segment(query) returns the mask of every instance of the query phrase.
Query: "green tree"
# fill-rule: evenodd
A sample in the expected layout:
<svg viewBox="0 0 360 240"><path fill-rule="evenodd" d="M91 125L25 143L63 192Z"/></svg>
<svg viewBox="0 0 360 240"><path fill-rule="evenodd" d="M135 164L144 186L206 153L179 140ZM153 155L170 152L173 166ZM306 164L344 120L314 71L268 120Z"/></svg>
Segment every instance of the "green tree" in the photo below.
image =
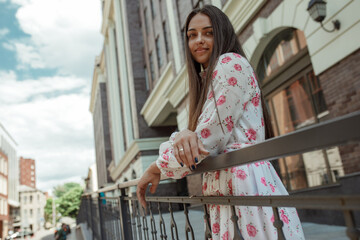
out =
<svg viewBox="0 0 360 240"><path fill-rule="evenodd" d="M57 185L59 186L54 187L53 191L54 195L58 198L61 198L62 196L73 188L81 187L79 183L69 182L70 183L66 183L62 185Z"/></svg>
<svg viewBox="0 0 360 240"><path fill-rule="evenodd" d="M72 188L61 196L57 201L58 205L57 210L60 212L62 216L66 216L74 218L77 216L81 201L81 195L83 194L83 190L79 185L78 187L74 187Z"/></svg>
<svg viewBox="0 0 360 240"><path fill-rule="evenodd" d="M45 215L45 222L52 222L52 206L53 200L54 199L51 198L47 199L46 204L44 209Z"/></svg>

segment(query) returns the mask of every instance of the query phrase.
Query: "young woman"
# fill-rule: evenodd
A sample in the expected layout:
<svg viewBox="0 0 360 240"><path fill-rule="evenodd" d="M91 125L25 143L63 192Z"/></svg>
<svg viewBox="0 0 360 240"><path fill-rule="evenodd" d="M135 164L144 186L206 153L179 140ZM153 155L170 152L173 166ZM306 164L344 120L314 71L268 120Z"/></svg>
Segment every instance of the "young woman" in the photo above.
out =
<svg viewBox="0 0 360 240"><path fill-rule="evenodd" d="M169 141L164 143L160 147L160 157L145 172L138 184L137 195L142 205L146 207L145 194L147 186L151 183L150 191L154 193L158 185L161 173L171 178L181 178L189 174L206 155L217 155L258 143L272 136L271 124L266 113L260 90L254 71L245 56L230 21L222 11L213 6L206 6L201 9L193 10L189 15L186 22L186 58L189 82L189 96L190 100L188 129L172 134ZM203 195L208 196L219 196L232 195L237 196L288 195L286 190L270 162L262 161L229 169L205 173L203 177ZM277 239L277 231L273 225L274 219L272 208L268 207L259 207L237 206L238 222L242 234L245 239ZM225 240L233 238L233 226L230 207L211 205L209 209L213 240L220 239ZM301 223L294 208L280 208L279 215L284 224L283 229L286 239L304 239Z"/></svg>

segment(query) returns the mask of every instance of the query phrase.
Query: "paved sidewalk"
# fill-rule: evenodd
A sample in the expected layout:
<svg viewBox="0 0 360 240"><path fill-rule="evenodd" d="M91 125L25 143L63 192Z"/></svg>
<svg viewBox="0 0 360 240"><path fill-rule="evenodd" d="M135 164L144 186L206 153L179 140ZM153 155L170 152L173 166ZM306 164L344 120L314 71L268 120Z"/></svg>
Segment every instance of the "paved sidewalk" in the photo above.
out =
<svg viewBox="0 0 360 240"><path fill-rule="evenodd" d="M54 228L50 228L52 229L46 230L44 229L37 232L35 234L33 238L30 239L33 240L54 240ZM67 236L67 240L79 240L76 237L76 231L75 227L72 227L71 230L71 234L68 234Z"/></svg>

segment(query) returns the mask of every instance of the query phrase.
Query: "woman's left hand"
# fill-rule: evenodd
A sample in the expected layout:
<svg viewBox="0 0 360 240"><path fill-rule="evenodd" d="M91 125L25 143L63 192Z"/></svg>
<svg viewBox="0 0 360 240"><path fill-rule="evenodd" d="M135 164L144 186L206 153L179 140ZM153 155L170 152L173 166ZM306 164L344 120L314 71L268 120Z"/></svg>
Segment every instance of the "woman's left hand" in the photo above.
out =
<svg viewBox="0 0 360 240"><path fill-rule="evenodd" d="M146 190L149 184L151 183L150 191L151 193L155 193L159 183L161 175L161 173L157 166L155 162L153 162L147 169L144 173L142 177L140 179L137 185L137 189L136 194L137 192L137 197L142 206L146 209L146 203L145 196Z"/></svg>

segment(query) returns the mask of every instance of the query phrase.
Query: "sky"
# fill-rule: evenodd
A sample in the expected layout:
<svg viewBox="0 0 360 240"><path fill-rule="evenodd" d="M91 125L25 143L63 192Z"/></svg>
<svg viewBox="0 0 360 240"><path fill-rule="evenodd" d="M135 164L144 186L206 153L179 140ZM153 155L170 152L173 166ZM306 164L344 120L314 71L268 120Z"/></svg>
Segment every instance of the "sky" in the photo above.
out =
<svg viewBox="0 0 360 240"><path fill-rule="evenodd" d="M22 157L35 159L37 188L46 191L52 190L54 186L73 181L81 183L86 176L89 166L95 162L95 157L92 116L89 110L91 85L95 59L100 53L102 48L103 38L100 32L101 24L101 8L99 0L0 0L0 121L6 129L18 144L17 155Z"/></svg>

